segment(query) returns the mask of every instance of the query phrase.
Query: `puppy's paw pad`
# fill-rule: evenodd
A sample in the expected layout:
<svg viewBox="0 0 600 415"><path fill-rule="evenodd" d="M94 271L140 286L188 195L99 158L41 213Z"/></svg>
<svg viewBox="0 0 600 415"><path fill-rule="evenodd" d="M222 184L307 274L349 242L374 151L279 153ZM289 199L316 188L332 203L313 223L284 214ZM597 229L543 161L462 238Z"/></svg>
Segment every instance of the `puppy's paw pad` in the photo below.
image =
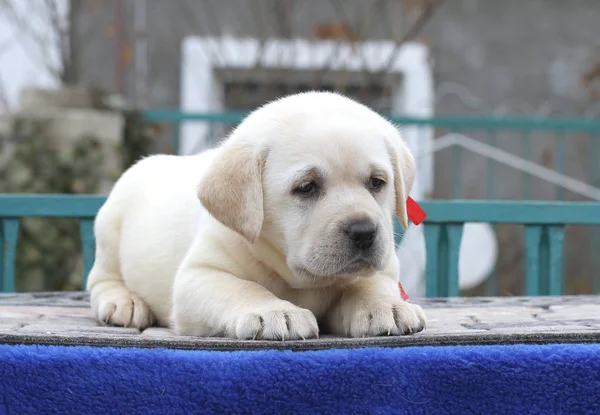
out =
<svg viewBox="0 0 600 415"><path fill-rule="evenodd" d="M241 316L237 322L235 332L235 337L241 339L280 340L293 340L313 338L318 336L318 325L315 316L308 310L291 305L286 305L273 309L252 311Z"/></svg>
<svg viewBox="0 0 600 415"><path fill-rule="evenodd" d="M120 294L122 295L112 297L103 301L99 305L97 318L100 323L110 325L136 328L141 330L154 325L154 317L148 305L139 297L133 294Z"/></svg>

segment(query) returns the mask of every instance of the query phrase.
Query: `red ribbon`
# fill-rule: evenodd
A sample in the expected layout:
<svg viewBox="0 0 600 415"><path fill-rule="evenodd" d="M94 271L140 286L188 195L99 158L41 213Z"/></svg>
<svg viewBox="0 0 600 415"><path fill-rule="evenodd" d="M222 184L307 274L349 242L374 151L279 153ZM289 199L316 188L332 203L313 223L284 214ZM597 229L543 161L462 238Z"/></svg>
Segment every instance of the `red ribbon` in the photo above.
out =
<svg viewBox="0 0 600 415"><path fill-rule="evenodd" d="M410 197L408 197L407 202L407 215L410 221L416 225L421 224L425 219L427 215L419 205ZM400 282L398 282L398 286L402 299L406 301L410 298L409 297L404 290Z"/></svg>
<svg viewBox="0 0 600 415"><path fill-rule="evenodd" d="M404 290L400 282L398 282L398 286L400 293L401 296L403 300L407 301L409 298L409 297Z"/></svg>
<svg viewBox="0 0 600 415"><path fill-rule="evenodd" d="M419 205L409 196L406 203L407 207L407 215L410 221L417 225L418 225L424 221L427 215Z"/></svg>

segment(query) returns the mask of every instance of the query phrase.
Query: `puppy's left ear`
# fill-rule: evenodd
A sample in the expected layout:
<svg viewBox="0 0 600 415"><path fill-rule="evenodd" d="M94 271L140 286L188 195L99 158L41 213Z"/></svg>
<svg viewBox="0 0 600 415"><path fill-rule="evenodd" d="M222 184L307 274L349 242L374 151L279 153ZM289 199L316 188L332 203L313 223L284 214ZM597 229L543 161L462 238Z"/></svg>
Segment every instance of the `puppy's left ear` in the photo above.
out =
<svg viewBox="0 0 600 415"><path fill-rule="evenodd" d="M405 141L398 134L389 139L389 144L394 173L395 205L396 215L401 226L406 230L408 227L408 217L406 204L409 194L414 182L415 170L415 160Z"/></svg>
<svg viewBox="0 0 600 415"><path fill-rule="evenodd" d="M243 141L225 142L221 148L216 151L220 152L198 186L197 193L199 200L211 215L224 225L238 233L252 243L257 239L261 231L264 217L263 203L262 173L266 157L266 151L262 151L255 145L245 140Z"/></svg>

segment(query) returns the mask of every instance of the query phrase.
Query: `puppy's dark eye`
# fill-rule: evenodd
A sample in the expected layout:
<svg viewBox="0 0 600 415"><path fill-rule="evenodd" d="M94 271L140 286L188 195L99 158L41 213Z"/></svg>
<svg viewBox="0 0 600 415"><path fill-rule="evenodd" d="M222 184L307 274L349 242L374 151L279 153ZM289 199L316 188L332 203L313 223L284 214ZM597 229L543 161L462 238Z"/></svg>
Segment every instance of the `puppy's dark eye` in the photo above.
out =
<svg viewBox="0 0 600 415"><path fill-rule="evenodd" d="M309 196L314 194L317 190L317 186L315 182L306 182L301 184L294 188L293 193L302 196Z"/></svg>
<svg viewBox="0 0 600 415"><path fill-rule="evenodd" d="M380 191L383 187L385 183L386 182L382 180L374 177L369 180L369 188L374 191Z"/></svg>

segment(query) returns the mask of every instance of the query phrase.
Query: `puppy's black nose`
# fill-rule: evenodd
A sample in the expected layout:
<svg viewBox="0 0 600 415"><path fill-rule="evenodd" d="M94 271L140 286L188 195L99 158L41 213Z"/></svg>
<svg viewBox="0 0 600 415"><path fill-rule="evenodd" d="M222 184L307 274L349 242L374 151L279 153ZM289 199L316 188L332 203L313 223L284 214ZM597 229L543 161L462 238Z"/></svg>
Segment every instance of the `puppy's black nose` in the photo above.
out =
<svg viewBox="0 0 600 415"><path fill-rule="evenodd" d="M345 232L353 243L355 247L361 250L367 250L373 245L377 230L376 226L372 221L368 220L358 220L360 221L352 222L345 230Z"/></svg>

